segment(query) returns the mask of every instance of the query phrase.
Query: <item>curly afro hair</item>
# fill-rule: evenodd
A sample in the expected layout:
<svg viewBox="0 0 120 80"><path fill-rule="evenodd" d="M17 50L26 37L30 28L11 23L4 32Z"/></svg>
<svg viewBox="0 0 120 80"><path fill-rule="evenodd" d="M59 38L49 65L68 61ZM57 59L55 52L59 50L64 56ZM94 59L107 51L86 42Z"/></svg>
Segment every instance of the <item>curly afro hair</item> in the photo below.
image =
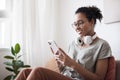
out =
<svg viewBox="0 0 120 80"><path fill-rule="evenodd" d="M96 24L96 20L97 18L101 23L101 21L103 17L101 13L100 9L94 6L89 6L87 7L81 7L76 10L75 14L80 13L81 13L85 14L87 19L89 20L87 21L91 21L93 19L95 22L94 24Z"/></svg>

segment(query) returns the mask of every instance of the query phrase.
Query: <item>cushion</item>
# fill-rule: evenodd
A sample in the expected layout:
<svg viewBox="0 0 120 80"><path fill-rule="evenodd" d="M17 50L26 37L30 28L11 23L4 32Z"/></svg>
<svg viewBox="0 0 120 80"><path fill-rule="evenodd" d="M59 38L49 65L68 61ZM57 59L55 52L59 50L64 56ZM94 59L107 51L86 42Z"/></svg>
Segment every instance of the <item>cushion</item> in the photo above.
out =
<svg viewBox="0 0 120 80"><path fill-rule="evenodd" d="M116 80L120 80L120 60L116 60Z"/></svg>
<svg viewBox="0 0 120 80"><path fill-rule="evenodd" d="M108 62L108 68L105 78L105 80L115 80L115 74L116 66L114 57L112 56L113 57L109 57Z"/></svg>
<svg viewBox="0 0 120 80"><path fill-rule="evenodd" d="M57 63L55 59L56 58L53 58L51 59L46 63L45 68L46 68L59 73L60 71Z"/></svg>

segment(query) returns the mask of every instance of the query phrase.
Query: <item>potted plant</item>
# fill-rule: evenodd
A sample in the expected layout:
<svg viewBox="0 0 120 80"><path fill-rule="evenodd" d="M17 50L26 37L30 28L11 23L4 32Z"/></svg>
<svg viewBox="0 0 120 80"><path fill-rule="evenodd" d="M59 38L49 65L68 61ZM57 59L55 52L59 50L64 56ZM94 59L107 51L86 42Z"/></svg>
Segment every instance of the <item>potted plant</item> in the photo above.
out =
<svg viewBox="0 0 120 80"><path fill-rule="evenodd" d="M7 61L3 63L7 66L5 67L8 71L13 72L11 74L4 78L4 80L14 80L16 76L17 76L21 69L22 68L26 67L30 67L30 65L25 65L23 61L19 59L21 58L19 57L23 56L19 54L20 50L20 46L19 43L16 43L14 47L12 45L11 50L11 55L7 55L3 57L6 59L7 59Z"/></svg>

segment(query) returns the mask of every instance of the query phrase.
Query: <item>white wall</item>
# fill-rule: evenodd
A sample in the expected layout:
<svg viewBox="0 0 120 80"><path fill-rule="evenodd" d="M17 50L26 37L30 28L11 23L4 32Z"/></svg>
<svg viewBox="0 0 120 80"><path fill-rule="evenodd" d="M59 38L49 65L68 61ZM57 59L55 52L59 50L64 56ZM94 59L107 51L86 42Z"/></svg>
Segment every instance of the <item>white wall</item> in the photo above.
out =
<svg viewBox="0 0 120 80"><path fill-rule="evenodd" d="M60 46L66 51L67 51L67 48L69 44L77 35L75 31L74 30L73 28L72 30L71 23L72 25L75 10L79 7L84 6L94 5L101 9L102 13L104 12L103 5L104 1L103 3L103 0L60 0L59 5L60 5L59 8L59 21L58 21L59 23L57 27L58 27L57 32L58 36L56 36L57 41ZM104 20L103 18L102 23L98 22L98 24L97 24L95 29L97 33L98 36L108 41L112 49L113 55L114 55L116 59L120 59L120 54L119 56L120 50L120 41L119 43L120 39L119 37L118 37L120 33L120 23L106 24L104 24Z"/></svg>

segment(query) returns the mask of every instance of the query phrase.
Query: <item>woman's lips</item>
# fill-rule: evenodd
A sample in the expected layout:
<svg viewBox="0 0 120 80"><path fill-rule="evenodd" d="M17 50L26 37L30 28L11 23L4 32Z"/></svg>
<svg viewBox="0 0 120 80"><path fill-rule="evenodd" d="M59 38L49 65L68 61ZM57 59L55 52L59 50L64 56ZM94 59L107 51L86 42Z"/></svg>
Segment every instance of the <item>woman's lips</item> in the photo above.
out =
<svg viewBox="0 0 120 80"><path fill-rule="evenodd" d="M82 33L82 31L76 30L77 33L80 34Z"/></svg>

